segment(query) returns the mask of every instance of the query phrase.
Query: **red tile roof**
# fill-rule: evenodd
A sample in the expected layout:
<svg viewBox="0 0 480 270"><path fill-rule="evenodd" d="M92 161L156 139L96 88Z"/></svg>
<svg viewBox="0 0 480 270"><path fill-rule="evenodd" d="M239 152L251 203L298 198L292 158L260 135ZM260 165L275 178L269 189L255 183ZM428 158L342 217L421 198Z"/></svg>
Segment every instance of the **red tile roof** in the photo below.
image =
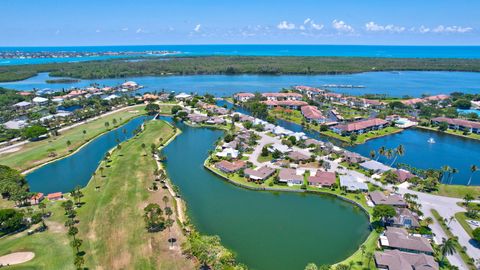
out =
<svg viewBox="0 0 480 270"><path fill-rule="evenodd" d="M354 131L356 131L376 126L384 125L388 124L388 122L382 119L376 118L372 118L374 119L363 120L346 124L342 124L334 126L335 128L349 132Z"/></svg>
<svg viewBox="0 0 480 270"><path fill-rule="evenodd" d="M296 97L301 98L302 96L302 94L298 93L263 93L262 96L267 97L275 97L279 98Z"/></svg>
<svg viewBox="0 0 480 270"><path fill-rule="evenodd" d="M325 119L325 118L321 112L321 111L318 110L317 107L313 106L302 106L301 109L301 111L304 116L305 117L309 119L314 119L318 120L321 119Z"/></svg>
<svg viewBox="0 0 480 270"><path fill-rule="evenodd" d="M324 186L330 186L334 184L336 182L336 178L335 173L331 172L317 171L315 175L316 176L310 176L308 180L309 184L316 184Z"/></svg>
<svg viewBox="0 0 480 270"><path fill-rule="evenodd" d="M215 164L216 167L222 170L230 172L234 172L239 170L245 167L246 165L247 164L243 161L239 160L231 162L230 162L226 160L223 160Z"/></svg>
<svg viewBox="0 0 480 270"><path fill-rule="evenodd" d="M51 193L47 195L47 198L50 200L55 199L59 199L63 197L61 196L63 196L61 192L57 192L55 193Z"/></svg>
<svg viewBox="0 0 480 270"><path fill-rule="evenodd" d="M476 122L462 119L455 118L437 117L435 118L433 118L432 121L440 122L444 122L449 124L450 125L456 125L469 128L473 128L480 129L480 122Z"/></svg>
<svg viewBox="0 0 480 270"><path fill-rule="evenodd" d="M256 96L252 93L237 93L233 96L240 97L253 97Z"/></svg>

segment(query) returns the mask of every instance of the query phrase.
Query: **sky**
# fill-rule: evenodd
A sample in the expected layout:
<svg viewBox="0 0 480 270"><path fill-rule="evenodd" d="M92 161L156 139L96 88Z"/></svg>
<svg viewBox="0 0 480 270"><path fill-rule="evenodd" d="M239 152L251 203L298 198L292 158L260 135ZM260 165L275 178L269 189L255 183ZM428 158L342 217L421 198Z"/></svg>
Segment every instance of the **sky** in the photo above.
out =
<svg viewBox="0 0 480 270"><path fill-rule="evenodd" d="M480 1L472 0L403 0L399 1L381 0L351 0L333 1L311 0L242 0L238 1L226 0L68 0L0 0L0 46L79 46L102 45L213 44L332 44L385 45L480 45Z"/></svg>

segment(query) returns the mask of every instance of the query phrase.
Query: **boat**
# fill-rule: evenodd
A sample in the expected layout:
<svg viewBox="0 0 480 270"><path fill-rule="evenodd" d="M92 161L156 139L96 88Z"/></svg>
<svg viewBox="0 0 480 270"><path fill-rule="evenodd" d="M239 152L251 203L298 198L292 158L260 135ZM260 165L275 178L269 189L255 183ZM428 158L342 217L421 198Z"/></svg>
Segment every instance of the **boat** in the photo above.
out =
<svg viewBox="0 0 480 270"><path fill-rule="evenodd" d="M432 137L428 139L428 143L432 144L435 143L436 143L434 139Z"/></svg>

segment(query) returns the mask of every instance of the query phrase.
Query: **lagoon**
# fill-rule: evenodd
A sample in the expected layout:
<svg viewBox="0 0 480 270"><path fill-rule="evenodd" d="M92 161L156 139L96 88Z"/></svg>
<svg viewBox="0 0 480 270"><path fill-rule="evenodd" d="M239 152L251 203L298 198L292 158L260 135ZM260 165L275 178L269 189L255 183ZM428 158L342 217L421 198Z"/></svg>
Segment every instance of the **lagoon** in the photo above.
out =
<svg viewBox="0 0 480 270"><path fill-rule="evenodd" d="M246 190L230 184L203 168L203 163L216 140L222 135L221 131L204 128L194 128L178 123L176 124L183 132L162 151L167 156L166 169L173 183L178 186L188 206L188 214L192 222L201 233L219 235L224 245L236 253L240 262L246 264L250 269L263 270L303 269L308 262L314 262L318 264L331 264L343 260L355 251L368 235L368 218L358 207L330 196L326 196L291 193L277 193Z"/></svg>
<svg viewBox="0 0 480 270"><path fill-rule="evenodd" d="M258 92L278 91L282 89L297 85L305 85L321 87L326 84L348 85L362 85L366 88L329 88L330 90L351 95L374 94L384 94L396 97L402 97L406 95L416 97L426 94L432 95L459 91L467 93L480 93L480 73L470 72L432 72L403 71L399 72L372 72L337 75L283 75L279 76L259 75L202 75L180 76L136 77L109 79L81 80L80 82L47 84L45 81L52 78L46 72L22 81L0 83L0 87L29 91L36 89L52 88L56 90L69 89L75 87L85 87L95 83L111 86L118 85L128 80L133 80L144 86L138 93L158 91L195 92L199 94L209 93L218 96L230 96L237 92L243 91Z"/></svg>
<svg viewBox="0 0 480 270"><path fill-rule="evenodd" d="M114 129L94 139L73 154L64 158L49 163L37 169L26 175L31 191L36 192L48 193L57 192L70 192L78 185L85 186L88 182L107 152L118 144L117 139L121 142L133 137L133 131L137 129L142 125L143 121L150 118L145 116L141 116L131 120L117 129Z"/></svg>

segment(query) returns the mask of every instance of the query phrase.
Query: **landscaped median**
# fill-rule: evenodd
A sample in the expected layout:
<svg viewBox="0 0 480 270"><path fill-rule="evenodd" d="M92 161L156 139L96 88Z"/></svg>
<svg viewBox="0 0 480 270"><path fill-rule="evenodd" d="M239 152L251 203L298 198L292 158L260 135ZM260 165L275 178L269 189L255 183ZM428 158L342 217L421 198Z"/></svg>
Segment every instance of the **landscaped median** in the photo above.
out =
<svg viewBox="0 0 480 270"><path fill-rule="evenodd" d="M33 142L29 142L20 146L18 150L7 153L0 154L0 164L6 165L21 171L28 170L37 166L46 164L48 162L62 158L71 154L95 138L114 128L122 125L135 117L145 114L145 105L127 107L115 112L98 118L94 120L89 120L85 123L76 126L61 132L59 136L53 136L43 140ZM105 123L109 123L108 128Z"/></svg>

